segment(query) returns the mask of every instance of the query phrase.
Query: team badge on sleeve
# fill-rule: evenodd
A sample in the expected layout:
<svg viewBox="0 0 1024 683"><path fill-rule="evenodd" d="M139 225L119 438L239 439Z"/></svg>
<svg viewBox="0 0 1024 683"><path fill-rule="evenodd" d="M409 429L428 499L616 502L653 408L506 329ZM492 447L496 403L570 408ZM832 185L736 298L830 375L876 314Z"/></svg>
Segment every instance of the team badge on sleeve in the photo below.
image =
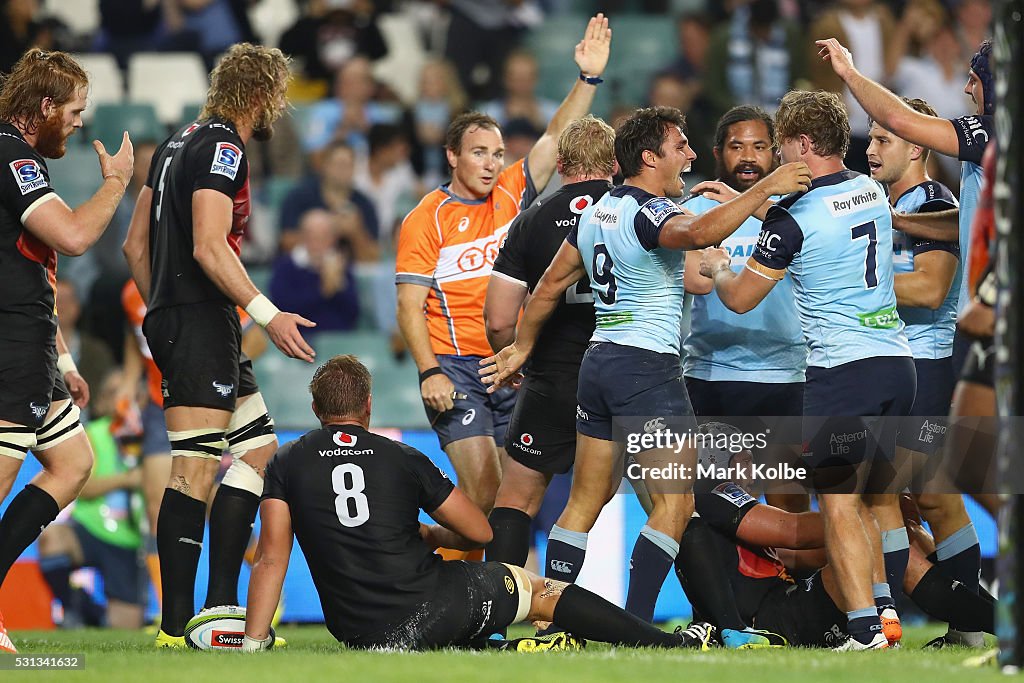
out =
<svg viewBox="0 0 1024 683"><path fill-rule="evenodd" d="M749 494L733 482L726 482L715 487L712 492L732 504L738 508L742 507L755 499Z"/></svg>
<svg viewBox="0 0 1024 683"><path fill-rule="evenodd" d="M678 205L666 198L659 197L650 200L643 206L641 210L656 227L671 216L682 213L682 211Z"/></svg>
<svg viewBox="0 0 1024 683"><path fill-rule="evenodd" d="M240 166L243 153L236 145L226 142L219 142L216 147L214 158L209 172L223 175L233 180L235 179Z"/></svg>
<svg viewBox="0 0 1024 683"><path fill-rule="evenodd" d="M37 162L31 159L21 159L11 162L9 165L17 183L19 190L22 195L26 195L36 190L46 186L47 182Z"/></svg>

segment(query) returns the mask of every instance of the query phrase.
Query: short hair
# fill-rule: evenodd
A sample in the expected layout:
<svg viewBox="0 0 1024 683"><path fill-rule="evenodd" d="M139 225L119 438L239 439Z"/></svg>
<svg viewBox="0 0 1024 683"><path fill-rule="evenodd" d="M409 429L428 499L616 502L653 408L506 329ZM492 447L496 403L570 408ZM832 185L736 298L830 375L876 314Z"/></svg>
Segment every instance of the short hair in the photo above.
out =
<svg viewBox="0 0 1024 683"><path fill-rule="evenodd" d="M590 114L582 118L574 120L563 130L557 141L557 158L561 165L561 174L567 177L588 175L595 176L610 176L614 173L615 163L615 132L605 121Z"/></svg>
<svg viewBox="0 0 1024 683"><path fill-rule="evenodd" d="M928 116L939 117L938 113L926 100L919 98L915 98L901 97L902 101L908 106L917 112ZM927 163L930 153L930 149L926 147L922 147L923 151L921 157L922 163Z"/></svg>
<svg viewBox="0 0 1024 683"><path fill-rule="evenodd" d="M370 155L398 141L407 141L408 139L404 130L399 125L384 123L371 125L367 134L367 138Z"/></svg>
<svg viewBox="0 0 1024 683"><path fill-rule="evenodd" d="M0 74L0 120L23 125L29 133L34 133L44 118L40 106L42 99L49 97L57 107L62 107L74 98L78 89L88 86L88 76L82 67L67 53L34 48L27 51L14 65L8 75Z"/></svg>
<svg viewBox="0 0 1024 683"><path fill-rule="evenodd" d="M309 390L312 395L314 412L320 418L353 416L362 415L371 392L371 376L369 370L353 355L346 354L333 357L316 370L310 383Z"/></svg>
<svg viewBox="0 0 1024 683"><path fill-rule="evenodd" d="M463 139L465 134L471 129L476 127L495 130L500 132L500 127L497 121L492 117L477 111L470 111L458 115L450 124L447 130L445 144L446 148L456 154L461 153Z"/></svg>
<svg viewBox="0 0 1024 683"><path fill-rule="evenodd" d="M797 137L802 134L808 136L812 142L812 150L818 155L824 157L837 156L841 158L846 156L850 141L850 127L848 115L844 103L838 94L824 91L805 91L795 90L787 93L782 99L775 116L776 140L780 142Z"/></svg>
<svg viewBox="0 0 1024 683"><path fill-rule="evenodd" d="M770 114L758 106L740 105L728 110L720 119L717 125L714 144L714 149L721 151L723 147L730 128L736 124L749 121L760 121L764 123L767 129L769 141L774 144L775 129L773 120Z"/></svg>
<svg viewBox="0 0 1024 683"><path fill-rule="evenodd" d="M251 121L256 129L269 127L280 115L276 102L277 96L285 94L290 76L289 67L290 59L278 49L249 43L239 43L231 46L219 61L210 75L210 84L206 101L200 114L199 119L215 116L236 123ZM263 96L254 111L254 96Z"/></svg>
<svg viewBox="0 0 1024 683"><path fill-rule="evenodd" d="M642 152L648 149L661 157L661 147L667 137L668 126L675 126L685 131L685 116L678 108L658 106L639 109L622 122L615 133L615 155L623 175L627 179L639 175L643 169Z"/></svg>

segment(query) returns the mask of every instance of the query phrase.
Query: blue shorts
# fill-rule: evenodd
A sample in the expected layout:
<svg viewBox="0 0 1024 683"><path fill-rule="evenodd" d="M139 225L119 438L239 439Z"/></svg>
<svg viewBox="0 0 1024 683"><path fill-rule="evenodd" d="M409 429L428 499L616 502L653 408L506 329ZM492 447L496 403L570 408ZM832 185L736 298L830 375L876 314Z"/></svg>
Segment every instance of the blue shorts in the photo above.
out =
<svg viewBox="0 0 1024 683"><path fill-rule="evenodd" d="M816 472L825 469L840 473L867 461L892 461L901 418L909 415L915 399L917 382L913 359L909 357L877 357L858 360L831 368L808 367L804 399L804 426L805 462ZM815 479L820 492L835 493L854 491L838 490ZM863 419L871 417L892 419L874 420Z"/></svg>
<svg viewBox="0 0 1024 683"><path fill-rule="evenodd" d="M454 385L456 393L466 394L467 398L454 400L454 408L444 413L439 413L425 406L426 414L437 436L442 450L453 442L476 436L487 436L493 438L499 446L504 446L507 428L516 400L516 391L510 387L501 388L492 394L488 394L479 374L481 356L438 355L437 359L441 369Z"/></svg>
<svg viewBox="0 0 1024 683"><path fill-rule="evenodd" d="M956 381L953 357L939 359L914 359L917 376L917 394L909 417L902 423L896 445L912 451L932 455L940 451L949 425L948 417Z"/></svg>
<svg viewBox="0 0 1024 683"><path fill-rule="evenodd" d="M765 383L741 381L709 381L686 376L685 381L690 401L696 416L727 416L750 417L771 416L800 417L803 413L804 383Z"/></svg>
<svg viewBox="0 0 1024 683"><path fill-rule="evenodd" d="M589 345L581 364L577 396L577 414L576 429L580 434L613 442L613 419L625 417L686 418L686 429L693 424L693 412L687 393L678 356L607 342L597 342Z"/></svg>
<svg viewBox="0 0 1024 683"><path fill-rule="evenodd" d="M163 409L152 402L148 402L142 410L143 438L141 454L143 458L151 456L171 455L171 446L168 438Z"/></svg>

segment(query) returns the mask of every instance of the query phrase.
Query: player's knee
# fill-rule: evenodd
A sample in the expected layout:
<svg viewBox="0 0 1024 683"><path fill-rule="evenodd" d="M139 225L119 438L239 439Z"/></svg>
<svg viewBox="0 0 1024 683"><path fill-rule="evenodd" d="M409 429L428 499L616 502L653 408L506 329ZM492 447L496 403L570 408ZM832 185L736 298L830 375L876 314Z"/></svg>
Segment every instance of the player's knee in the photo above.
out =
<svg viewBox="0 0 1024 683"><path fill-rule="evenodd" d="M226 436L230 453L236 458L249 453L248 461L254 466L262 468L273 454L276 449L277 441L274 431L274 423L269 414L261 393L256 393L239 402L228 424Z"/></svg>
<svg viewBox="0 0 1024 683"><path fill-rule="evenodd" d="M260 497L263 493L264 481L262 470L258 471L252 466L239 457L235 457L226 473L222 481L223 485L246 491Z"/></svg>
<svg viewBox="0 0 1024 683"><path fill-rule="evenodd" d="M208 468L208 463L205 467L200 463L207 462L218 463L228 443L223 429L209 428L201 428L189 430L168 431L168 435L171 446L171 454L177 459L172 466L176 472L184 468L200 471Z"/></svg>

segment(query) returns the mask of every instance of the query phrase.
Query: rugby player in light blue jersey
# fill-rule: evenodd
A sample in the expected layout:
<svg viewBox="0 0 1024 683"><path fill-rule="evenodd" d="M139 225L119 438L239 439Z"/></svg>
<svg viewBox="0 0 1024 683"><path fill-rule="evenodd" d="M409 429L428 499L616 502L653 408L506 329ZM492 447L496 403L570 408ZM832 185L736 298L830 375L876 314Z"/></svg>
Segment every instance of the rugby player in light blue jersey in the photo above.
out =
<svg viewBox="0 0 1024 683"><path fill-rule="evenodd" d="M768 210L755 251L740 274L731 270L731 255L723 249L707 249L702 257L701 272L714 280L717 294L728 308L741 314L756 308L789 271L803 332L809 351L804 398L805 416L907 416L914 401L916 376L903 324L896 311L896 298L893 288L892 231L890 212L883 188L870 178L846 169L842 161L849 147L849 120L841 99L833 93L792 91L783 98L776 115L776 134L783 162L805 161L814 177L809 191L788 195ZM827 554L838 575L848 615L849 639L843 649L881 649L889 646L872 594L875 547L870 530L874 526L860 496L819 492L819 501L825 520ZM810 442L807 461L819 474L835 472L834 460L849 458L855 471L861 470L854 448L828 440L824 444L819 436ZM883 425L876 437L880 451L891 454L895 447L895 425ZM867 432L858 427L845 436L862 438L861 447L868 443ZM865 448L863 457L871 457L873 449Z"/></svg>
<svg viewBox="0 0 1024 683"><path fill-rule="evenodd" d="M918 389L911 416L899 433L898 446L936 458L943 446L956 379L952 356L960 280L965 277L958 241L921 240L898 231L894 233L894 282L900 316L904 321L918 377ZM901 139L874 122L869 132L868 163L873 178L888 187L890 203L897 215L954 210L958 205L949 189L927 176L928 149ZM961 494L928 491L914 497L935 538L937 565L973 593L979 593L980 547L977 533L966 511ZM880 526L887 565L895 554L908 552L909 543L897 500L888 500L888 505L871 507ZM983 634L964 632L954 620L942 642L982 646ZM922 99L903 99L910 107L923 115L936 116L935 110ZM902 585L888 575L890 586Z"/></svg>
<svg viewBox="0 0 1024 683"><path fill-rule="evenodd" d="M529 357L541 327L571 285L587 274L595 297L596 329L579 371L576 464L570 501L549 536L546 575L574 582L584 561L588 533L621 481L621 447L613 438L613 419L644 416L651 431L679 423L692 424L692 411L686 394L679 357L683 295L683 251L720 243L753 213L766 209L768 197L807 188L810 173L803 163L785 165L736 198L696 218L672 201L683 194L682 174L696 157L683 131L684 115L674 108L656 107L636 111L616 130L616 158L626 180L584 211L536 288L519 324L515 341L494 356L481 361L483 381L495 388L510 381ZM650 621L659 590L677 554L680 540L694 506L687 481L678 481L674 488L651 490L651 513L632 553L627 610ZM685 449L679 454L656 449L635 455L645 467L679 462L695 465L695 452Z"/></svg>
<svg viewBox="0 0 1024 683"><path fill-rule="evenodd" d="M919 238L949 241L959 240L962 262L969 263L970 227L978 204L983 178L981 163L986 146L994 136L995 86L991 42L986 40L972 59L964 92L969 95L977 106L976 113L949 120L917 112L895 94L859 73L854 66L850 52L834 39L816 41L822 58L828 61L872 120L902 139L962 161L959 212L949 211L938 214L948 220L937 223L936 216L896 217L893 224L896 228ZM963 369L970 341L958 333L955 338L954 369L958 376ZM967 279L962 277L959 289L958 314L968 305Z"/></svg>

